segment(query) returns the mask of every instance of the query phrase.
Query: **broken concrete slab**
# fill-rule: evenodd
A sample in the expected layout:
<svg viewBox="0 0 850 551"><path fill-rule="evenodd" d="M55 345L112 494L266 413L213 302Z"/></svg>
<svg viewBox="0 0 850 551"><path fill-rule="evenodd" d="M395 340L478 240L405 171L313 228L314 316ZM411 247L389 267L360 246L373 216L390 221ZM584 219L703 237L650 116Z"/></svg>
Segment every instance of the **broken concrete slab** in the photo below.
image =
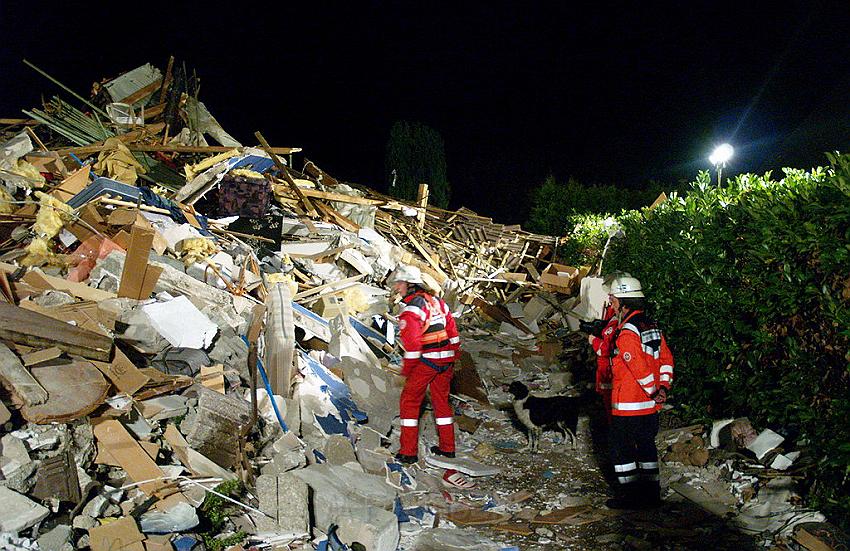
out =
<svg viewBox="0 0 850 551"><path fill-rule="evenodd" d="M434 528L423 531L417 538L413 547L414 551L498 551L502 549L501 545L489 539L467 530L443 528Z"/></svg>
<svg viewBox="0 0 850 551"><path fill-rule="evenodd" d="M321 464L294 471L291 474L307 483L313 492L312 511L316 526L329 526L333 523L340 525L340 538L347 543L359 541L369 550L394 551L399 541L398 520L393 512L397 493L386 484L382 477L362 473L358 473L344 467ZM369 541L356 540L352 537L363 537L368 535Z"/></svg>
<svg viewBox="0 0 850 551"><path fill-rule="evenodd" d="M373 364L358 361L350 357L344 357L340 363L345 381L349 388L353 399L369 416L369 427L380 433L385 435L389 433L397 410L402 386L401 379L397 376Z"/></svg>
<svg viewBox="0 0 850 551"><path fill-rule="evenodd" d="M356 463L357 461L351 442L347 437L340 435L330 435L326 441L323 451L328 464L341 466L350 463Z"/></svg>
<svg viewBox="0 0 850 551"><path fill-rule="evenodd" d="M175 425L169 424L166 429L164 435L172 450L183 466L196 476L215 477L225 480L236 479L235 473L227 469L221 467L211 460L190 447L188 443L184 438Z"/></svg>
<svg viewBox="0 0 850 551"><path fill-rule="evenodd" d="M40 550L45 551L65 551L65 546L70 544L72 532L72 527L68 525L60 524L38 538L37 543Z"/></svg>
<svg viewBox="0 0 850 551"><path fill-rule="evenodd" d="M25 496L18 493L8 488L0 486L0 509L3 513L0 517L0 532L14 532L16 533L33 526L47 517L49 513L48 509L34 502Z"/></svg>
<svg viewBox="0 0 850 551"><path fill-rule="evenodd" d="M0 484L20 493L28 493L32 487L34 482L31 478L37 467L37 463L31 460L24 441L12 434L5 434L0 441L0 473L2 477Z"/></svg>
<svg viewBox="0 0 850 551"><path fill-rule="evenodd" d="M190 446L222 467L230 468L240 461L239 448L239 439L251 420L251 404L232 395L223 395L195 383L192 389L198 396L197 416L188 431L183 431Z"/></svg>
<svg viewBox="0 0 850 551"><path fill-rule="evenodd" d="M273 475L262 475L257 478L256 485L257 495L259 502L259 509L269 516L252 515L259 531L292 534L298 537L310 534L309 487L305 482L291 474L282 473Z"/></svg>
<svg viewBox="0 0 850 551"><path fill-rule="evenodd" d="M188 410L187 402L188 398L177 395L167 395L138 402L139 410L142 416L149 421L155 422L185 415Z"/></svg>

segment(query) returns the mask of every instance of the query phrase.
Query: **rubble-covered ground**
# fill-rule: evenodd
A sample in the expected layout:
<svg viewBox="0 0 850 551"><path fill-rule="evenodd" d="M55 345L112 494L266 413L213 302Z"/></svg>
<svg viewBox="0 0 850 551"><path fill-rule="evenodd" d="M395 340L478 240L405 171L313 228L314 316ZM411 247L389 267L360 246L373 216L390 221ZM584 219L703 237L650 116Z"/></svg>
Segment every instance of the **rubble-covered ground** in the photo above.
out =
<svg viewBox="0 0 850 551"><path fill-rule="evenodd" d="M783 436L738 418L685 428L672 421L659 436L666 505L657 511L619 513L606 509L604 422L589 384L594 364L576 321L599 318L603 280L589 268L557 264L557 237L532 234L463 209L452 212L428 206L426 188L417 202L400 201L335 178L304 158L300 170L291 165L300 148L270 147L257 132L258 147L244 146L224 131L202 103L186 72L170 62L164 72L148 64L94 86L92 97L73 105L57 97L0 128L0 548L34 550L349 549L426 551L540 549L744 549L761 545L794 550L833 538L821 514L803 509L793 483L807 458L782 447ZM397 463L401 350L397 337L398 300L387 281L391 273L405 263L421 268L426 286L446 299L464 331L452 389L459 448L457 459L436 458L425 452L435 440L433 415L422 415L420 463L407 467ZM531 455L504 386L522 380L535 392L578 396L584 405L575 448L547 432L537 454ZM443 484L447 468L462 473L477 486L466 490Z"/></svg>

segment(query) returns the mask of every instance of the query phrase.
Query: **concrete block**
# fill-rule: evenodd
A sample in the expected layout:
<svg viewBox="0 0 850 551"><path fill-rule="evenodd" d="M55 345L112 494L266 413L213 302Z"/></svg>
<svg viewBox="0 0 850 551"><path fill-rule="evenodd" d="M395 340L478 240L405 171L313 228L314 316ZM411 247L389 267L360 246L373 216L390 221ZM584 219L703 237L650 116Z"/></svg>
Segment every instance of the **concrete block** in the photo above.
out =
<svg viewBox="0 0 850 551"><path fill-rule="evenodd" d="M36 540L40 550L45 551L62 551L64 546L70 543L72 530L71 526L65 525L58 525L40 537Z"/></svg>
<svg viewBox="0 0 850 551"><path fill-rule="evenodd" d="M341 527L338 533L344 543L349 544L358 541L368 549L380 551L392 551L397 548L399 537L398 520L393 512L396 496L395 490L386 484L383 477L353 471L344 467L323 464L311 466L291 473L291 475L305 481L312 491L312 511L315 525L324 530L332 524L337 524Z"/></svg>
<svg viewBox="0 0 850 551"><path fill-rule="evenodd" d="M48 509L34 502L27 497L5 487L0 487L0 509L3 513L0 516L0 532L19 532L36 524L47 517L49 513Z"/></svg>
<svg viewBox="0 0 850 551"><path fill-rule="evenodd" d="M260 510L274 518L275 520L265 517L255 516L258 530L262 532L270 532L300 534L309 534L310 527L309 498L309 489L306 483L290 474L285 473L276 475L262 475L257 478L256 487Z"/></svg>
<svg viewBox="0 0 850 551"><path fill-rule="evenodd" d="M325 443L323 452L327 460L330 465L344 465L351 462L357 462L354 451L350 441L347 437L340 435L331 435Z"/></svg>
<svg viewBox="0 0 850 551"><path fill-rule="evenodd" d="M239 435L251 420L251 403L231 395L224 395L196 384L193 388L198 394L197 418L185 436L190 446L222 467L231 468L239 461Z"/></svg>

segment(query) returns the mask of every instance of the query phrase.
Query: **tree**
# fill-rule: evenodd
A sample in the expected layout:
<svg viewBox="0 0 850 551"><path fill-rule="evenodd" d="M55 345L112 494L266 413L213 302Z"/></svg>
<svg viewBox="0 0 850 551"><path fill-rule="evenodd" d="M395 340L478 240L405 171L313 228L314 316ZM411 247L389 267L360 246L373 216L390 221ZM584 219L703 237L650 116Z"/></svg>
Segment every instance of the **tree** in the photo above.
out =
<svg viewBox="0 0 850 551"><path fill-rule="evenodd" d="M391 195L400 199L413 201L417 199L419 183L429 184L429 204L442 208L448 207L450 195L450 186L447 176L444 141L438 131L422 123L405 121L396 121L392 127L386 149L385 166L388 190Z"/></svg>

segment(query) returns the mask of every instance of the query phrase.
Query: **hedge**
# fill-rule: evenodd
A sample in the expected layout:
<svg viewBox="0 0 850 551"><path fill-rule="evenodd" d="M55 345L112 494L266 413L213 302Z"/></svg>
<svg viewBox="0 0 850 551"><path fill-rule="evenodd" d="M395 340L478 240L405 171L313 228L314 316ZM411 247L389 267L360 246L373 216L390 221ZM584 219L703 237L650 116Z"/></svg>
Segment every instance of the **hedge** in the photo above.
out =
<svg viewBox="0 0 850 551"><path fill-rule="evenodd" d="M671 399L688 421L717 419L729 416L747 416L759 427L769 427L786 436L791 447L800 446L813 461L805 472L808 503L850 528L850 336L850 156L829 155L830 167L809 170L785 169L781 180L771 175L742 174L718 189L708 173L701 173L685 194L672 194L667 202L654 209L625 211L616 217L626 236L614 240L605 261L605 271L625 270L640 279L676 357L676 378ZM605 237L601 227L602 215L573 218L567 222L574 225L572 244L562 252L567 263L591 259L598 254Z"/></svg>

